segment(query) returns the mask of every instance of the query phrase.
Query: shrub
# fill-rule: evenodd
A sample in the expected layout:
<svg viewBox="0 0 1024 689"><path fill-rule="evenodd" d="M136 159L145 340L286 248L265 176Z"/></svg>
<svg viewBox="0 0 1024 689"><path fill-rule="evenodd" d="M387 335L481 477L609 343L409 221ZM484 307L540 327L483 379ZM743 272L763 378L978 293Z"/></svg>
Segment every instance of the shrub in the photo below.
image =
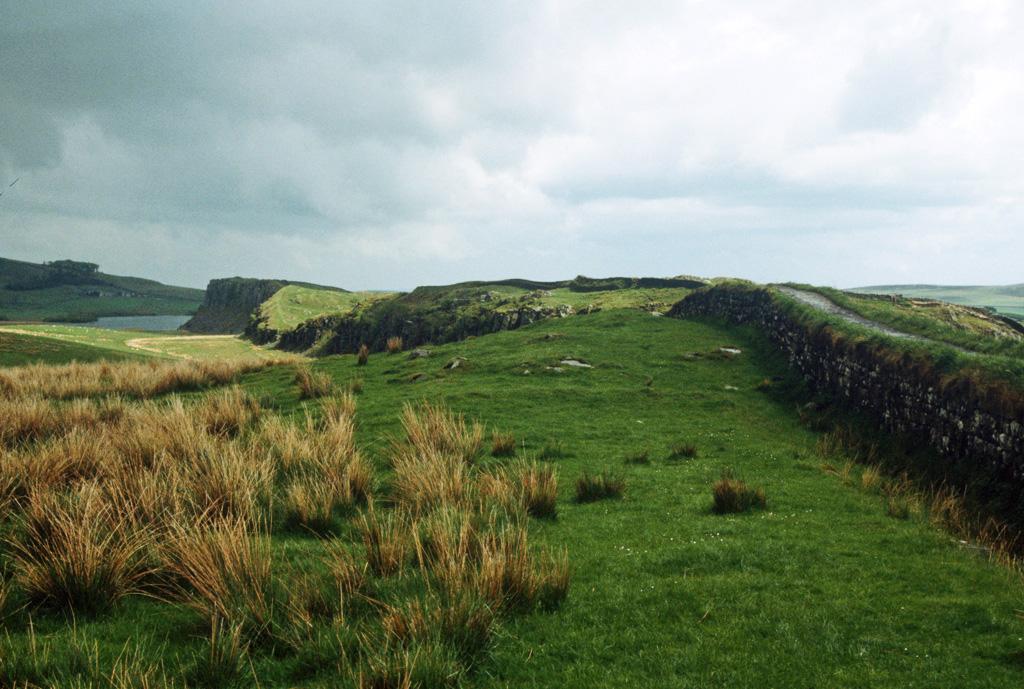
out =
<svg viewBox="0 0 1024 689"><path fill-rule="evenodd" d="M496 432L492 434L492 445L491 454L495 457L506 457L514 455L516 450L516 442L515 437L511 434L505 434Z"/></svg>
<svg viewBox="0 0 1024 689"><path fill-rule="evenodd" d="M756 507L761 508L766 507L766 498L763 489L749 487L745 482L734 477L729 470L724 470L719 481L713 485L713 500L712 511L717 514L738 513L746 512Z"/></svg>
<svg viewBox="0 0 1024 689"><path fill-rule="evenodd" d="M576 482L576 502L584 503L607 499L620 498L624 492L625 482L622 478L606 472L596 474L584 473Z"/></svg>
<svg viewBox="0 0 1024 689"><path fill-rule="evenodd" d="M370 353L369 349L366 344L361 344L358 350L356 362L358 366L364 366L367 364Z"/></svg>
<svg viewBox="0 0 1024 689"><path fill-rule="evenodd" d="M50 493L33 493L18 524L18 532L10 542L17 580L21 588L31 601L81 614L94 614L107 610L126 595L138 592L142 581L149 572L145 567L145 556L149 541L148 533L134 530L111 509L94 486L87 485L71 496L60 497Z"/></svg>
<svg viewBox="0 0 1024 689"><path fill-rule="evenodd" d="M323 397L331 394L334 390L334 385L333 381L329 375L323 372L315 372L310 370L308 366L301 366L296 369L295 381L299 388L300 392L300 399L310 399Z"/></svg>
<svg viewBox="0 0 1024 689"><path fill-rule="evenodd" d="M387 338L386 345L386 351L392 354L401 352L403 348L403 341L401 337L394 336Z"/></svg>
<svg viewBox="0 0 1024 689"><path fill-rule="evenodd" d="M698 449L694 444L680 442L679 443L675 443L670 447L669 458L671 460L692 459L698 457Z"/></svg>
<svg viewBox="0 0 1024 689"><path fill-rule="evenodd" d="M651 463L649 451L645 450L628 453L624 459L624 464L641 465L647 465Z"/></svg>

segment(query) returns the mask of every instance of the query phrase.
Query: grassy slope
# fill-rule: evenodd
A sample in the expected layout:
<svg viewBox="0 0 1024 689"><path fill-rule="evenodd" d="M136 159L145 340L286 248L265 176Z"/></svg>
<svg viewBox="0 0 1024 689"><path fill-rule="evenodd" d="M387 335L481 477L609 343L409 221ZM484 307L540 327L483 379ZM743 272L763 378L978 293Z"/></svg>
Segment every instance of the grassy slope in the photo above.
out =
<svg viewBox="0 0 1024 689"><path fill-rule="evenodd" d="M42 265L0 258L0 319L17 320L59 320L88 321L100 316L131 315L174 315L192 313L198 308L203 296L203 290L166 285L146 279L98 273L94 276L104 284L98 285L64 285L39 289L20 291L5 289L9 283L34 279L46 274L48 269ZM106 292L132 292L138 296L89 296L88 292L95 290Z"/></svg>
<svg viewBox="0 0 1024 689"><path fill-rule="evenodd" d="M289 330L307 320L324 315L350 313L359 306L378 300L391 297L395 293L383 292L343 292L334 290L322 289L293 284L284 287L260 305L260 315L267 318L267 326L275 330Z"/></svg>
<svg viewBox="0 0 1024 689"><path fill-rule="evenodd" d="M57 364L68 363L72 361L87 362L102 360L112 361L126 359L144 358L143 354L118 351L75 342L70 342L54 339L6 332L0 329L0 366L17 366L35 363Z"/></svg>
<svg viewBox="0 0 1024 689"><path fill-rule="evenodd" d="M817 435L798 424L792 400L777 400L753 388L767 375L790 376L783 361L759 335L750 331L649 316L635 311L608 311L438 347L428 359L409 360L403 355L373 355L365 368L356 368L353 356L329 357L313 365L340 381L364 378L358 413L360 443L380 462L403 402L435 398L516 436L532 450L549 438L561 439L573 456L555 460L561 479L558 521L533 523L539 540L568 547L575 574L569 600L560 613L523 618L510 625L470 685L481 687L874 687L1018 687L1024 679L1024 623L1013 612L1021 607L1020 581L921 522L889 519L878 497L860 493L823 474L812 451ZM113 660L127 641L150 643L173 669L177 657L202 648L203 626L182 609L138 598L110 617L77 623L79 634L98 641L102 657ZM709 513L709 486L725 465L767 490L769 511L723 518ZM585 469L621 471L628 489L622 501L572 504L572 480ZM255 393L273 395L284 412L317 403L299 403L290 370L284 368L248 375L244 385ZM315 686L292 675L296 661L257 655L254 665L263 687ZM322 543L297 536L276 540L278 556L299 563L312 562ZM695 442L700 458L671 464L664 459L670 442ZM65 620L42 616L35 620L37 634L69 636ZM545 371L565 356L581 357L596 365L590 370ZM684 358L687 352L708 352L728 344L744 349L737 358ZM622 456L645 447L652 451L652 466L623 467ZM467 358L467 364L449 372L442 368L453 355Z"/></svg>
<svg viewBox="0 0 1024 689"><path fill-rule="evenodd" d="M855 312L868 319L885 324L900 330L982 353L1018 357L1024 357L1024 339L1019 333L997 320L985 318L983 314L954 305L944 304L931 305L916 303L909 299L900 299L894 302L824 287L809 287L840 305Z"/></svg>
<svg viewBox="0 0 1024 689"><path fill-rule="evenodd" d="M236 336L193 336L163 332L155 333L76 326L41 324L19 324L8 326L0 325L0 333L7 345L0 353L0 366L30 363L37 351L43 361L50 362L77 360L82 361L146 357L171 358L229 358L252 355L271 357L286 356L282 353L257 347ZM139 341L136 347L129 346L129 341Z"/></svg>
<svg viewBox="0 0 1024 689"><path fill-rule="evenodd" d="M895 285L886 285L857 288L848 291L881 294L901 294L907 297L935 299L961 305L993 308L1001 313L1024 319L1024 284L1004 287L984 286Z"/></svg>

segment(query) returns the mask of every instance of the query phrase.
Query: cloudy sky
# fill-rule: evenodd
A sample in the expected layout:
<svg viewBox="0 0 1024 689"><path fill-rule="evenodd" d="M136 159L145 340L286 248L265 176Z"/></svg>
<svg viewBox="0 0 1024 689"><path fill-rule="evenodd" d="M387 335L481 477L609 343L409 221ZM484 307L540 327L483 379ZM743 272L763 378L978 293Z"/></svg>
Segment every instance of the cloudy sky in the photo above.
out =
<svg viewBox="0 0 1024 689"><path fill-rule="evenodd" d="M371 2L307 1L183 2L11 0L0 4L0 179L20 181L0 198L0 255L35 261L67 257L99 262L105 270L201 287L211 277L236 275L302 279L354 288L401 288L471 279L519 276L546 279L587 275L734 275L760 280L796 280L842 286L901 282L1006 283L1024 281L1024 4L1014 0L791 0L628 2Z"/></svg>

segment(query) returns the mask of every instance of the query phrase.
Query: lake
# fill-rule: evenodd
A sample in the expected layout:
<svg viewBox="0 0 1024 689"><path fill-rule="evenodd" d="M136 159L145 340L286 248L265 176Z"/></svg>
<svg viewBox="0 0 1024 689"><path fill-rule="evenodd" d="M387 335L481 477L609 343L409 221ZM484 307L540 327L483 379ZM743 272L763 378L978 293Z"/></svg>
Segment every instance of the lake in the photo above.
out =
<svg viewBox="0 0 1024 689"><path fill-rule="evenodd" d="M155 316L136 316L100 317L96 321L84 323L71 323L63 325L72 325L124 330L167 331L172 331L177 329L192 317L189 315L159 315Z"/></svg>

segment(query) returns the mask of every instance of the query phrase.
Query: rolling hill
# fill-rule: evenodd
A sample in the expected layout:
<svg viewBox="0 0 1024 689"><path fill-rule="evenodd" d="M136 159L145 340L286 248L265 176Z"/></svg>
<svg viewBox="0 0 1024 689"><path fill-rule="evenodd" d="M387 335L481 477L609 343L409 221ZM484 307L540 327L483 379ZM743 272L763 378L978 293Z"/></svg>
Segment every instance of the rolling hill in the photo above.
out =
<svg viewBox="0 0 1024 689"><path fill-rule="evenodd" d="M891 285L871 286L855 288L847 291L859 293L896 294L911 298L930 299L968 306L972 306L991 309L1019 320L1024 319L1024 284L1001 286L950 286L915 284L913 285Z"/></svg>
<svg viewBox="0 0 1024 689"><path fill-rule="evenodd" d="M0 258L0 320L35 320L65 322L87 322L103 316L159 315L179 315L195 313L203 297L203 290L167 285L143 278L111 275L100 272L96 264L65 260L41 264Z"/></svg>

